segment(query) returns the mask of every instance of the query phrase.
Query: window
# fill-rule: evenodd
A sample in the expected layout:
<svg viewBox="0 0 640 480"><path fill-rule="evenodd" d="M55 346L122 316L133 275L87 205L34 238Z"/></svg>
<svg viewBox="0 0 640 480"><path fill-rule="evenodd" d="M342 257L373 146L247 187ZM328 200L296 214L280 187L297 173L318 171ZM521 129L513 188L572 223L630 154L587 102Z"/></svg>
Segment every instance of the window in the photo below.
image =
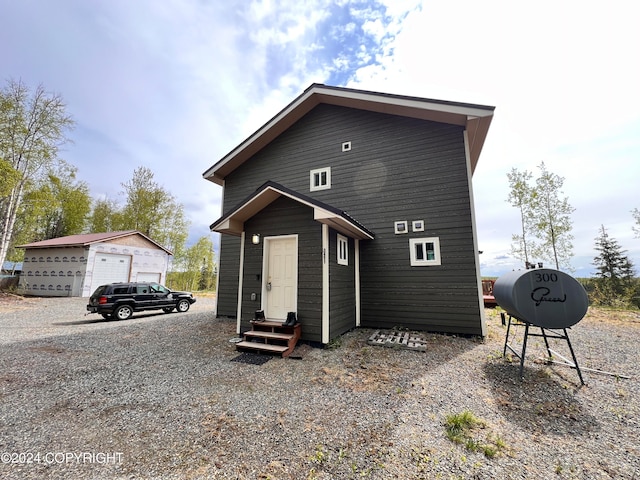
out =
<svg viewBox="0 0 640 480"><path fill-rule="evenodd" d="M424 221L422 220L416 220L412 221L412 231L415 232L419 232L424 231Z"/></svg>
<svg viewBox="0 0 640 480"><path fill-rule="evenodd" d="M337 263L340 265L348 265L348 239L344 236L337 234Z"/></svg>
<svg viewBox="0 0 640 480"><path fill-rule="evenodd" d="M405 219L405 221L398 221L394 222L394 230L395 234L404 234L408 233L408 223Z"/></svg>
<svg viewBox="0 0 640 480"><path fill-rule="evenodd" d="M349 141L347 142L343 142L342 145L342 152L347 152L351 150L351 142Z"/></svg>
<svg viewBox="0 0 640 480"><path fill-rule="evenodd" d="M311 170L310 175L310 191L315 191L327 189L331 189L331 168L327 166L326 168Z"/></svg>
<svg viewBox="0 0 640 480"><path fill-rule="evenodd" d="M437 237L433 237L429 238L418 238L409 240L411 266L428 266L441 265L439 238Z"/></svg>

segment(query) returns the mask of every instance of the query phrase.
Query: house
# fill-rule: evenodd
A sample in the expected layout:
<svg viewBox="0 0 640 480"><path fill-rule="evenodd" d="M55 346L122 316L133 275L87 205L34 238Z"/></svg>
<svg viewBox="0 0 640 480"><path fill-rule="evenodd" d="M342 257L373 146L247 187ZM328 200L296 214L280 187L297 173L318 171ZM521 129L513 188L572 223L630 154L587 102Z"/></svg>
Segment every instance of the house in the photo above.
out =
<svg viewBox="0 0 640 480"><path fill-rule="evenodd" d="M101 284L117 282L144 281L164 282L171 252L137 230L73 235L18 246L26 250L17 291L25 294L44 296L77 296L88 297Z"/></svg>
<svg viewBox="0 0 640 480"><path fill-rule="evenodd" d="M205 179L223 187L222 216L211 225L211 230L222 234L219 261L217 316L236 317L238 334L248 330L256 310L264 310L267 319L284 320L292 310L302 325L302 340L325 344L354 327L401 328L482 336L486 333L471 180L492 119L494 107L395 95L313 84L268 122L202 174Z"/></svg>

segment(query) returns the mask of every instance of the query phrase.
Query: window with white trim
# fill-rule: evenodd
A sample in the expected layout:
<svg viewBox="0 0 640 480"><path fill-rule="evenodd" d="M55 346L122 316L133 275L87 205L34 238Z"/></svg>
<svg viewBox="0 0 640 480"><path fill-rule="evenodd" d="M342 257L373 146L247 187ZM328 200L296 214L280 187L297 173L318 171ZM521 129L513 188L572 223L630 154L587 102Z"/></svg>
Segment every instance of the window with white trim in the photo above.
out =
<svg viewBox="0 0 640 480"><path fill-rule="evenodd" d="M417 238L409 240L411 266L430 266L441 265L439 237L431 237L429 238Z"/></svg>
<svg viewBox="0 0 640 480"><path fill-rule="evenodd" d="M394 233L397 234L404 234L408 233L408 223L405 219L405 221L395 221L394 224Z"/></svg>
<svg viewBox="0 0 640 480"><path fill-rule="evenodd" d="M340 265L348 265L348 239L340 234L337 234L337 263Z"/></svg>
<svg viewBox="0 0 640 480"><path fill-rule="evenodd" d="M331 189L331 167L325 167L325 168L310 170L310 191L315 191L327 189Z"/></svg>

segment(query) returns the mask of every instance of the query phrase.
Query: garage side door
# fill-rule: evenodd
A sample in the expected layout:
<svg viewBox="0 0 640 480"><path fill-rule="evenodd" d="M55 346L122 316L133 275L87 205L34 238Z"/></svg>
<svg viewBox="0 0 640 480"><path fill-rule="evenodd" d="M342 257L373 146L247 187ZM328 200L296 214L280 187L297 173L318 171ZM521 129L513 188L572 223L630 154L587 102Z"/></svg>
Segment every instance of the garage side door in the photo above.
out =
<svg viewBox="0 0 640 480"><path fill-rule="evenodd" d="M129 275L131 263L131 257L127 255L100 253L96 253L92 279L92 291L100 285L117 282L125 282L129 281Z"/></svg>

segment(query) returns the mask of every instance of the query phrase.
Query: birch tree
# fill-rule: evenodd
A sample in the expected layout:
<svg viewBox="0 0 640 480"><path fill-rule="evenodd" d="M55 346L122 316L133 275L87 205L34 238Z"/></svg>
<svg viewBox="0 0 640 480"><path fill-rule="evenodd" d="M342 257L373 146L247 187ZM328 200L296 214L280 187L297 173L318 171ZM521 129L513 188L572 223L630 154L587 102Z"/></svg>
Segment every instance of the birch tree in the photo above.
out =
<svg viewBox="0 0 640 480"><path fill-rule="evenodd" d="M570 260L573 255L572 251L573 247L571 232L572 228L571 215L575 209L569 204L567 197L561 197L564 179L559 176L548 171L543 161L540 165L540 176L536 179L535 194L533 198L533 210L535 215L534 226L535 235L540 239L540 255L545 259L552 261L558 270L562 266L570 269Z"/></svg>
<svg viewBox="0 0 640 480"><path fill-rule="evenodd" d="M63 170L51 174L37 187L31 186L25 194L17 215L14 227L11 245L7 253L7 260L18 260L22 258L25 250L14 248L18 245L64 236L82 233L85 228L86 218L90 208L91 200L87 183L75 180L75 168L66 165Z"/></svg>
<svg viewBox="0 0 640 480"><path fill-rule="evenodd" d="M632 229L636 238L640 238L640 211L637 207L631 211L634 221L635 225L631 227L633 228Z"/></svg>
<svg viewBox="0 0 640 480"><path fill-rule="evenodd" d="M532 177L532 173L528 171L520 172L516 168L512 168L511 172L507 173L509 183L510 191L508 199L511 205L519 210L520 217L521 233L512 235L511 253L517 258L523 261L525 266L529 264L531 259L538 253L538 248L531 234L533 228L534 218L533 208L535 195L535 190L528 184Z"/></svg>
<svg viewBox="0 0 640 480"><path fill-rule="evenodd" d="M10 174L0 177L0 265L4 261L12 241L16 218L24 198L30 186L35 185L51 171L53 166L62 160L58 159L59 148L68 141L67 132L75 124L66 111L66 105L60 95L47 93L41 84L33 92L21 81L9 80L4 88L0 92L0 150L1 170Z"/></svg>

